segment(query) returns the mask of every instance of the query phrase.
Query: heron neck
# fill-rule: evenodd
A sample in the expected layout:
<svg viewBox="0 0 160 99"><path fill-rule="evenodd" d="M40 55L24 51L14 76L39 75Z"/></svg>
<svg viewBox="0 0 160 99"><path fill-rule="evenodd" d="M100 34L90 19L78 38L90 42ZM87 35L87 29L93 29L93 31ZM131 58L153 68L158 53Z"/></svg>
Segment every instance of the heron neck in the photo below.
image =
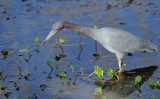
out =
<svg viewBox="0 0 160 99"><path fill-rule="evenodd" d="M73 23L68 22L64 21L63 23L63 27L66 28L70 28L75 31L81 33L88 35L92 33L93 29L91 28L80 26Z"/></svg>

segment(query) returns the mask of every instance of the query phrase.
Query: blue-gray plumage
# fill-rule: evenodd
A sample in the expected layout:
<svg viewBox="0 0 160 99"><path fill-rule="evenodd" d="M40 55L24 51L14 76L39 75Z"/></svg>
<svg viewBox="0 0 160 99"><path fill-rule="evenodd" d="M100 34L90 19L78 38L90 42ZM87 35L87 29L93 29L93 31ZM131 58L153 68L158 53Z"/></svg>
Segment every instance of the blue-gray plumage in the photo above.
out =
<svg viewBox="0 0 160 99"><path fill-rule="evenodd" d="M121 67L122 62L121 59L123 58L124 54L136 51L149 51L147 52L157 51L158 49L157 45L154 44L150 42L140 39L126 31L116 28L111 27L107 27L96 29L94 29L77 25L66 21L57 21L52 27L52 29L50 33L46 38L42 44L42 45L48 40L57 32L64 28L70 28L77 32L85 34L89 36L97 41L101 44L108 50L111 52L116 54L118 61L119 65L119 69L120 71L122 70Z"/></svg>

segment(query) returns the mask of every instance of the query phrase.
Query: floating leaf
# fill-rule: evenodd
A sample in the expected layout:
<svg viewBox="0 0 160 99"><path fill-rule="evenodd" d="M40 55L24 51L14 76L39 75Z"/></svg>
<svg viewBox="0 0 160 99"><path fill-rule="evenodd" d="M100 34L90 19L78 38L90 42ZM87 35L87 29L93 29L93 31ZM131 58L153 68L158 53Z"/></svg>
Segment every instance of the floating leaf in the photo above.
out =
<svg viewBox="0 0 160 99"><path fill-rule="evenodd" d="M107 99L106 96L103 96L102 99Z"/></svg>
<svg viewBox="0 0 160 99"><path fill-rule="evenodd" d="M155 85L160 87L160 81L157 81L156 83L157 84Z"/></svg>
<svg viewBox="0 0 160 99"><path fill-rule="evenodd" d="M103 78L103 71L100 67L99 69L99 66L94 66L94 71L96 75L100 78L102 76Z"/></svg>
<svg viewBox="0 0 160 99"><path fill-rule="evenodd" d="M140 82L141 82L142 77L141 76L137 76L135 79L135 85Z"/></svg>
<svg viewBox="0 0 160 99"><path fill-rule="evenodd" d="M156 96L150 96L149 99L158 99L154 97Z"/></svg>
<svg viewBox="0 0 160 99"><path fill-rule="evenodd" d="M47 86L47 88L53 88L53 86L49 86L51 85Z"/></svg>
<svg viewBox="0 0 160 99"><path fill-rule="evenodd" d="M96 75L98 72L98 70L99 66L94 66L94 71Z"/></svg>
<svg viewBox="0 0 160 99"><path fill-rule="evenodd" d="M67 65L68 68L70 66L71 62L67 62L66 66Z"/></svg>
<svg viewBox="0 0 160 99"><path fill-rule="evenodd" d="M52 64L51 60L47 60L46 63L48 66L51 66Z"/></svg>
<svg viewBox="0 0 160 99"><path fill-rule="evenodd" d="M140 2L136 2L135 5L141 5L141 3Z"/></svg>
<svg viewBox="0 0 160 99"><path fill-rule="evenodd" d="M95 79L95 85L102 87L103 87L103 85L102 81Z"/></svg>
<svg viewBox="0 0 160 99"><path fill-rule="evenodd" d="M58 76L58 75L60 71L58 68L55 72L54 70L54 75Z"/></svg>
<svg viewBox="0 0 160 99"><path fill-rule="evenodd" d="M98 29L100 27L96 26L91 27L94 29Z"/></svg>
<svg viewBox="0 0 160 99"><path fill-rule="evenodd" d="M50 52L49 55L53 55L53 52Z"/></svg>
<svg viewBox="0 0 160 99"><path fill-rule="evenodd" d="M29 49L29 45L28 45L25 47Z"/></svg>
<svg viewBox="0 0 160 99"><path fill-rule="evenodd" d="M99 95L102 93L102 88L100 87L97 88L95 88L94 93L94 94Z"/></svg>
<svg viewBox="0 0 160 99"><path fill-rule="evenodd" d="M109 68L107 72L107 75L111 77L112 79L113 77L113 72L112 68Z"/></svg>
<svg viewBox="0 0 160 99"><path fill-rule="evenodd" d="M14 82L17 82L19 78L20 77L18 77L14 79Z"/></svg>
<svg viewBox="0 0 160 99"><path fill-rule="evenodd" d="M54 96L57 96L59 94L56 92L54 92Z"/></svg>
<svg viewBox="0 0 160 99"><path fill-rule="evenodd" d="M10 52L14 52L14 50L10 50Z"/></svg>
<svg viewBox="0 0 160 99"><path fill-rule="evenodd" d="M3 49L1 52L2 55L8 55L9 52L8 49Z"/></svg>
<svg viewBox="0 0 160 99"><path fill-rule="evenodd" d="M59 41L59 43L62 43L67 40L64 38L60 38Z"/></svg>
<svg viewBox="0 0 160 99"><path fill-rule="evenodd" d="M26 54L30 53L31 50L30 49L26 49L28 50L24 53Z"/></svg>
<svg viewBox="0 0 160 99"><path fill-rule="evenodd" d="M60 73L60 77L66 77L66 74L62 72Z"/></svg>
<svg viewBox="0 0 160 99"><path fill-rule="evenodd" d="M37 42L39 39L39 37L36 37L34 40L34 42Z"/></svg>
<svg viewBox="0 0 160 99"><path fill-rule="evenodd" d="M78 34L77 30L76 32L75 30L75 34Z"/></svg>
<svg viewBox="0 0 160 99"><path fill-rule="evenodd" d="M22 57L21 58L20 56L19 61L22 61Z"/></svg>
<svg viewBox="0 0 160 99"><path fill-rule="evenodd" d="M23 56L23 54L18 54L18 56Z"/></svg>
<svg viewBox="0 0 160 99"><path fill-rule="evenodd" d="M46 84L45 84L41 84L40 87L43 92L44 90L47 86Z"/></svg>
<svg viewBox="0 0 160 99"><path fill-rule="evenodd" d="M155 86L155 83L151 81L150 82L150 86Z"/></svg>
<svg viewBox="0 0 160 99"><path fill-rule="evenodd" d="M19 52L26 52L27 51L26 47L25 49L19 50Z"/></svg>

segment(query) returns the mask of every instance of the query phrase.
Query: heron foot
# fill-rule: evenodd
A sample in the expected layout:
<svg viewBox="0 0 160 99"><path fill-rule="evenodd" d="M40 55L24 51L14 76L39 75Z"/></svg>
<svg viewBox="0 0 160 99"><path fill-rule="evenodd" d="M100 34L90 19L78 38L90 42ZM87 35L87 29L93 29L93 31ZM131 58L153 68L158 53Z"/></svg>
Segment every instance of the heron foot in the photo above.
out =
<svg viewBox="0 0 160 99"><path fill-rule="evenodd" d="M122 69L118 69L114 74L114 79L119 80L119 76L118 76L122 71Z"/></svg>

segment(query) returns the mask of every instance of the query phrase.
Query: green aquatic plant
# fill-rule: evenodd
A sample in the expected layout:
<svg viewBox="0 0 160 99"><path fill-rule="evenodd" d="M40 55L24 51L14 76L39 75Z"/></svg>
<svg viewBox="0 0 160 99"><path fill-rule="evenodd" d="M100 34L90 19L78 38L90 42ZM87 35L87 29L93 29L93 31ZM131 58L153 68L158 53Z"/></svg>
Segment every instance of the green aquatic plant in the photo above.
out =
<svg viewBox="0 0 160 99"><path fill-rule="evenodd" d="M142 77L141 76L137 76L135 79L135 85L140 82L141 82Z"/></svg>
<svg viewBox="0 0 160 99"><path fill-rule="evenodd" d="M100 95L102 92L102 88L100 87L96 88L95 87L94 94L96 95Z"/></svg>
<svg viewBox="0 0 160 99"><path fill-rule="evenodd" d="M52 64L51 60L47 60L46 63L48 66L52 66Z"/></svg>
<svg viewBox="0 0 160 99"><path fill-rule="evenodd" d="M67 40L65 38L61 38L57 41L59 41L59 43L62 43Z"/></svg>
<svg viewBox="0 0 160 99"><path fill-rule="evenodd" d="M103 71L100 67L99 69L99 66L94 66L94 72L99 78L103 77Z"/></svg>
<svg viewBox="0 0 160 99"><path fill-rule="evenodd" d="M54 55L54 53L52 52L50 52L49 55Z"/></svg>
<svg viewBox="0 0 160 99"><path fill-rule="evenodd" d="M98 29L100 27L96 26L91 27L94 29Z"/></svg>
<svg viewBox="0 0 160 99"><path fill-rule="evenodd" d="M107 72L107 75L111 77L112 79L113 77L113 72L112 68L109 68Z"/></svg>
<svg viewBox="0 0 160 99"><path fill-rule="evenodd" d="M34 40L34 42L38 42L39 38L40 37L36 37Z"/></svg>
<svg viewBox="0 0 160 99"><path fill-rule="evenodd" d="M56 92L54 92L54 96L57 96L59 94Z"/></svg>
<svg viewBox="0 0 160 99"><path fill-rule="evenodd" d="M67 65L68 68L70 66L71 62L67 62L66 66Z"/></svg>
<svg viewBox="0 0 160 99"><path fill-rule="evenodd" d="M155 88L156 84L154 82L150 81L150 86L154 86Z"/></svg>
<svg viewBox="0 0 160 99"><path fill-rule="evenodd" d="M160 81L157 81L156 84L156 86L160 87Z"/></svg>
<svg viewBox="0 0 160 99"><path fill-rule="evenodd" d="M60 72L60 70L58 68L55 72L54 70L54 75L58 76Z"/></svg>
<svg viewBox="0 0 160 99"><path fill-rule="evenodd" d="M66 74L62 72L60 73L60 77L66 77Z"/></svg>
<svg viewBox="0 0 160 99"><path fill-rule="evenodd" d="M3 49L1 52L2 55L8 55L9 52L8 49Z"/></svg>

